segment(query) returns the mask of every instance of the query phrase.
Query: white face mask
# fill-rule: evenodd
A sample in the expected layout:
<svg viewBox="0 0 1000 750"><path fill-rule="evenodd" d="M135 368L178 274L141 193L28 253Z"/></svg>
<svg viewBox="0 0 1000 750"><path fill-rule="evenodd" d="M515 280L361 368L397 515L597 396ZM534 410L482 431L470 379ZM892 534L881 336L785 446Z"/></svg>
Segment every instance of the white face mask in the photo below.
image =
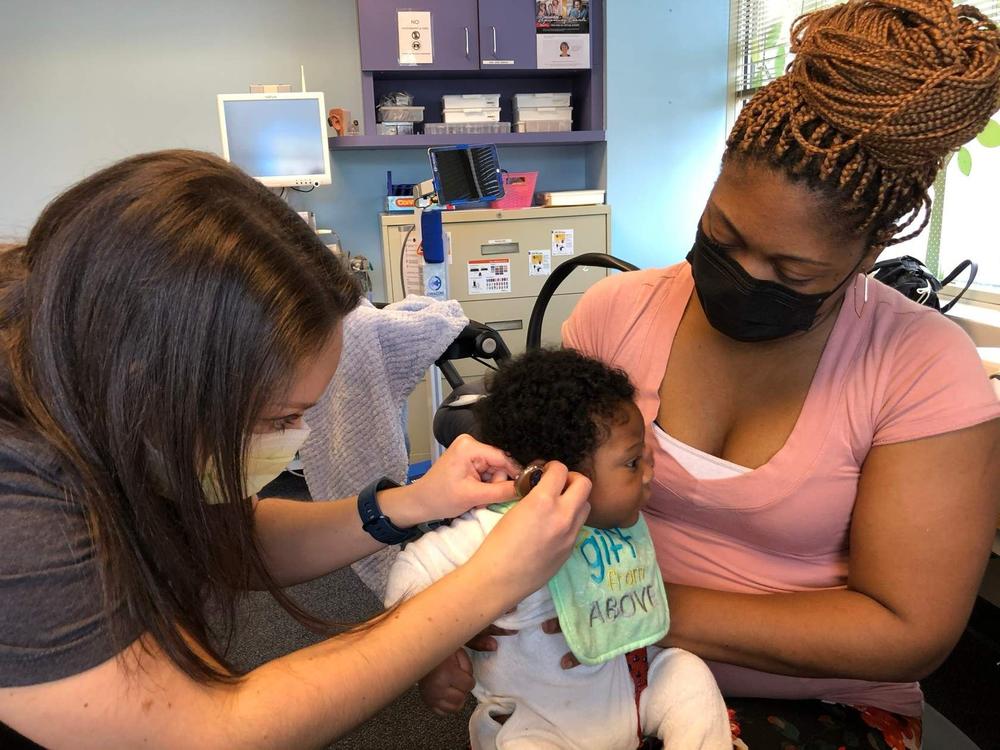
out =
<svg viewBox="0 0 1000 750"><path fill-rule="evenodd" d="M273 432L252 434L248 447L243 488L243 497L250 497L257 494L260 490L278 476L291 462L310 434L310 428L303 424L302 428ZM224 502L223 494L216 479L215 466L210 462L201 480L207 503L214 504Z"/></svg>

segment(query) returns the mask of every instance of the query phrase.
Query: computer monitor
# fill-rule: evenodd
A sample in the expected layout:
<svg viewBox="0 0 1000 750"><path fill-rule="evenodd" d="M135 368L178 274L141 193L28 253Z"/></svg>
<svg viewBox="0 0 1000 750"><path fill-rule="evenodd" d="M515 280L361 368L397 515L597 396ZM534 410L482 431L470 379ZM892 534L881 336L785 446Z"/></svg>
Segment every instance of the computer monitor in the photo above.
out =
<svg viewBox="0 0 1000 750"><path fill-rule="evenodd" d="M269 187L304 187L331 184L331 178L324 95L320 92L300 93L226 94L217 96L224 158Z"/></svg>

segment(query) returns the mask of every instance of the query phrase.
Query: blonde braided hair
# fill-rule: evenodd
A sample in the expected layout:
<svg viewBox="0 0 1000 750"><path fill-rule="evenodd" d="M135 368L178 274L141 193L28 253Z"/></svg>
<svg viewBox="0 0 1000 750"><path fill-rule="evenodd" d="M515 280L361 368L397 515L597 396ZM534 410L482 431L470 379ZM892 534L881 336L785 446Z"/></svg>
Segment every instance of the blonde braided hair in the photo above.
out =
<svg viewBox="0 0 1000 750"><path fill-rule="evenodd" d="M978 9L965 5L954 7L949 0L850 0L843 4L799 17L791 28L791 49L796 55L786 73L760 90L744 107L727 140L726 159L759 158L834 198L840 215L849 218L855 232L869 235L869 247L878 250L919 234L928 223L931 200L928 191L948 154L974 138L1000 106L1000 31ZM922 224L908 235L899 236L919 216L921 207L925 208Z"/></svg>

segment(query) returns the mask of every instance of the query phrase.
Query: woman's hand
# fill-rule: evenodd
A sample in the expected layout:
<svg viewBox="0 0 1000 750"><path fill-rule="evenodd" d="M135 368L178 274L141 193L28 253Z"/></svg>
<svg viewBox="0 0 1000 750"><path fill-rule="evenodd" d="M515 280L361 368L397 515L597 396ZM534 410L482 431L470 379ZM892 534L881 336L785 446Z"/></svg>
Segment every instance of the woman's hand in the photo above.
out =
<svg viewBox="0 0 1000 750"><path fill-rule="evenodd" d="M426 474L407 487L380 492L378 500L383 510L396 526L407 527L432 520L456 517L472 508L513 499L516 495L512 478L518 472L517 467L507 455L498 449L479 442L468 435L460 435L434 463Z"/></svg>
<svg viewBox="0 0 1000 750"><path fill-rule="evenodd" d="M535 488L507 512L486 538L468 564L478 566L483 571L484 581L499 578L499 582L511 597L508 606L512 606L547 582L570 555L580 530L590 511L588 499L591 488L590 480L581 474L569 471L560 462L549 462Z"/></svg>

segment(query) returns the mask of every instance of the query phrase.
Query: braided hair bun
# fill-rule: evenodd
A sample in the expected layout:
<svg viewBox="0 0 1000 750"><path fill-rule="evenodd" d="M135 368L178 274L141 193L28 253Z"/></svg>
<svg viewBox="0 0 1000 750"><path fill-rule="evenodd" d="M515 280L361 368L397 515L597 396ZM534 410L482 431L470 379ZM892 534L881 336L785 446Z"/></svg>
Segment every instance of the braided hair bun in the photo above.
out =
<svg viewBox="0 0 1000 750"><path fill-rule="evenodd" d="M929 217L929 189L948 154L974 138L1000 106L1000 31L977 9L968 5L954 6L947 0L850 0L844 4L802 16L791 27L791 51L797 54L786 73L759 91L743 109L727 141L727 156L755 156L783 169L794 179L806 179L813 187L836 194L843 214L853 217L855 231L871 233L871 244L880 248L912 237L923 229ZM923 205L927 210L920 228L906 237L896 236L914 221Z"/></svg>

